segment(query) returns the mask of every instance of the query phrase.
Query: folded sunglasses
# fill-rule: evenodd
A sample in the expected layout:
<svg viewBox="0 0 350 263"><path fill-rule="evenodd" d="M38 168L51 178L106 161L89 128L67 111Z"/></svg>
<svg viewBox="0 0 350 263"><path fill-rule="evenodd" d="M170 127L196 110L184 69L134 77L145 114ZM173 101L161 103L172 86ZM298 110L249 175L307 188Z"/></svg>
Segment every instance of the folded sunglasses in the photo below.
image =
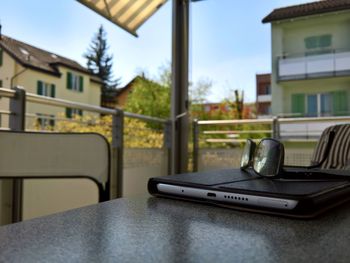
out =
<svg viewBox="0 0 350 263"><path fill-rule="evenodd" d="M242 154L240 167L242 171L250 168L258 175L263 177L272 178L299 179L342 179L350 180L350 176L342 174L329 173L329 170L315 169L320 167L324 163L328 156L335 136L335 132L330 132L322 160L317 164L310 166L284 166L284 147L282 143L277 140L270 138L263 139L257 144L253 141L249 139L247 141ZM283 168L293 168L288 170Z"/></svg>

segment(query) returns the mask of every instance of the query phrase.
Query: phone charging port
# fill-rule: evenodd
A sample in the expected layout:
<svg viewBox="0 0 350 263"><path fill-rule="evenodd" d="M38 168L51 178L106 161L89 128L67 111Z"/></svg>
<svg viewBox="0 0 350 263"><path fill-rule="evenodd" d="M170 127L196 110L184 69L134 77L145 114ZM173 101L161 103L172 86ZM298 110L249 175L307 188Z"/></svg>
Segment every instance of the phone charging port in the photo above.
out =
<svg viewBox="0 0 350 263"><path fill-rule="evenodd" d="M216 194L214 193L208 192L207 195L209 197L216 197Z"/></svg>

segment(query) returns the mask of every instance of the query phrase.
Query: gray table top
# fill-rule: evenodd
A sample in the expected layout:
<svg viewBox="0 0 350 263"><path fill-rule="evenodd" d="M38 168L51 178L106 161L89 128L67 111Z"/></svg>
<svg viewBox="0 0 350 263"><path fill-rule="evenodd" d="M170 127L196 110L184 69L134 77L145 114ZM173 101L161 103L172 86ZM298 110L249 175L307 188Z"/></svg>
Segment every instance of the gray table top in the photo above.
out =
<svg viewBox="0 0 350 263"><path fill-rule="evenodd" d="M0 262L162 262L350 262L350 203L337 208L318 218L310 220L290 219L238 211L187 202L150 197L120 199L6 226L0 227Z"/></svg>

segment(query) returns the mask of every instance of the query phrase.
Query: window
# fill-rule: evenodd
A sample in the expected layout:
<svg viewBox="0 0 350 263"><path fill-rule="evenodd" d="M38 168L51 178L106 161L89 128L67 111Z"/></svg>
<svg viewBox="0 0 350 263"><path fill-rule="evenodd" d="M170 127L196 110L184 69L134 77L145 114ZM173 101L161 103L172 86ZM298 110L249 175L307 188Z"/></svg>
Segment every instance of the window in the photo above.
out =
<svg viewBox="0 0 350 263"><path fill-rule="evenodd" d="M326 93L324 94L315 94L307 95L307 115L311 117L324 116L331 116L332 114L332 102L331 95L330 93Z"/></svg>
<svg viewBox="0 0 350 263"><path fill-rule="evenodd" d="M46 83L42 81L38 81L37 84L37 94L43 96L51 97L55 97L55 85L53 84Z"/></svg>
<svg viewBox="0 0 350 263"><path fill-rule="evenodd" d="M83 111L79 109L71 108L66 108L66 118L72 118L76 116L81 116L83 115Z"/></svg>
<svg viewBox="0 0 350 263"><path fill-rule="evenodd" d="M327 116L340 115L344 115L348 114L348 106L347 99L348 95L346 91L335 91L335 92L312 94L292 94L292 112L301 116L305 115L310 117Z"/></svg>
<svg viewBox="0 0 350 263"><path fill-rule="evenodd" d="M332 43L332 35L328 34L326 35L316 36L308 37L304 39L306 49L327 48L331 47Z"/></svg>
<svg viewBox="0 0 350 263"><path fill-rule="evenodd" d="M3 82L4 81L0 80L0 88L4 87L3 86Z"/></svg>
<svg viewBox="0 0 350 263"><path fill-rule="evenodd" d="M44 130L47 129L52 129L55 125L55 116L53 115L51 115L38 113L36 114L38 118L37 119L37 123L40 129Z"/></svg>
<svg viewBox="0 0 350 263"><path fill-rule="evenodd" d="M271 85L266 85L265 89L265 93L266 95L270 95L271 93Z"/></svg>
<svg viewBox="0 0 350 263"><path fill-rule="evenodd" d="M267 115L271 115L271 111L272 113L271 109L271 105L268 105L267 108L266 113Z"/></svg>
<svg viewBox="0 0 350 263"><path fill-rule="evenodd" d="M71 72L67 72L67 89L79 92L83 92L83 76L78 75Z"/></svg>

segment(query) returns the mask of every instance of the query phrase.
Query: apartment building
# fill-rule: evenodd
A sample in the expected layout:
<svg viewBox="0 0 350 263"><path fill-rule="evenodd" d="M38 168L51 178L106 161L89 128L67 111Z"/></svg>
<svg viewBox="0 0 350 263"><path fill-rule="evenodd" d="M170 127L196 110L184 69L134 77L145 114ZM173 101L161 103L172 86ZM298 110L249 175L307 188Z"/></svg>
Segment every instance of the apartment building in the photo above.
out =
<svg viewBox="0 0 350 263"><path fill-rule="evenodd" d="M350 107L350 28L349 24L350 18L350 2L343 0L326 0L276 9L263 19L263 23L271 23L272 47L271 106L272 115L305 116L315 117L320 116L330 116L349 115Z"/></svg>
<svg viewBox="0 0 350 263"><path fill-rule="evenodd" d="M99 106L100 104L102 81L91 73L77 62L48 51L35 47L31 45L14 39L7 36L1 35L0 40L0 87L7 88L12 88L16 86L22 86L27 92L49 97L64 99L87 104ZM54 118L61 114L71 119L75 114L80 115L85 114L80 110L69 108L63 109L63 108L27 103L27 111L32 117L27 119L27 128L31 129L35 125L48 126L46 125L54 126L55 122ZM0 99L0 110L8 110L9 104L8 100L4 99ZM2 116L2 126L6 126L6 121L5 116Z"/></svg>
<svg viewBox="0 0 350 263"><path fill-rule="evenodd" d="M256 77L256 113L258 118L267 117L271 115L271 74L257 74Z"/></svg>

